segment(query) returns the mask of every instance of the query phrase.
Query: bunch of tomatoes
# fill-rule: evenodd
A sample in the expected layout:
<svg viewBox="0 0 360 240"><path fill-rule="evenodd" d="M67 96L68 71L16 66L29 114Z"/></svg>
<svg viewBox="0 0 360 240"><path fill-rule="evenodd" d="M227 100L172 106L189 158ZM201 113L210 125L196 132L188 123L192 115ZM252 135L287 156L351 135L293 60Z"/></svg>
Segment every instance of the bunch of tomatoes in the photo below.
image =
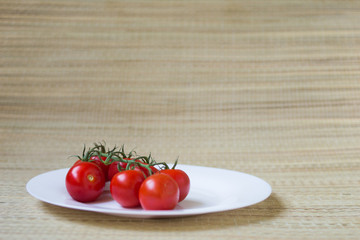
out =
<svg viewBox="0 0 360 240"><path fill-rule="evenodd" d="M88 149L84 148L81 156L77 155L78 159L69 170L66 176L65 182L67 191L74 200L81 202L90 202L94 201L103 193L106 181L110 181L110 191L113 199L125 208L132 208L140 206L146 210L170 210L175 208L178 203L185 199L189 192L190 188L190 180L187 174L183 171L179 169L175 169L177 162L170 169L166 162L158 162L154 160L150 154L147 156L138 156L134 150L126 154L124 150L124 146L106 150L105 145L95 143L93 147Z"/></svg>

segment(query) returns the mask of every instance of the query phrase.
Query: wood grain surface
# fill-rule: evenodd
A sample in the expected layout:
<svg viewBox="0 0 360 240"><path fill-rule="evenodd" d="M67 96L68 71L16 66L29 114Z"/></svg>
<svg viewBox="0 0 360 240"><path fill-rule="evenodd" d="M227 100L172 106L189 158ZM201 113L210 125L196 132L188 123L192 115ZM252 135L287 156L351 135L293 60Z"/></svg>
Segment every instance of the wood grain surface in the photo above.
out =
<svg viewBox="0 0 360 240"><path fill-rule="evenodd" d="M0 184L0 239L53 239L241 239L360 239L360 1L340 0L299 0L185 1L138 1L32 0L26 1L0 0L0 173L2 177ZM74 160L67 156L81 153L83 145L103 140L110 146L124 144L129 150L133 148L144 154L151 152L155 158L171 162L179 156L179 163L232 169L261 177L272 185L273 193L266 201L250 207L227 212L175 219L132 219L67 209L40 202L29 195L25 189L26 182L38 174L51 170L68 167Z"/></svg>

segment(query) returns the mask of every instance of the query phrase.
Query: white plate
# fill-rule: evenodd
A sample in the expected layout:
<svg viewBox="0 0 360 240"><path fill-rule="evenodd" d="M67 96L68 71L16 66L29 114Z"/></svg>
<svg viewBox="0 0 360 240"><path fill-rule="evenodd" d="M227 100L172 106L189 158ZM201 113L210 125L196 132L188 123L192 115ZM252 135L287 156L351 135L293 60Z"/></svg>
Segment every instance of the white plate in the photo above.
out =
<svg viewBox="0 0 360 240"><path fill-rule="evenodd" d="M61 169L48 172L39 175L31 179L26 186L28 192L34 197L42 201L52 204L68 208L83 210L128 217L149 218L165 218L186 216L218 212L236 209L252 205L265 200L271 193L271 187L268 183L261 179L251 175L239 172L228 170L215 168L185 165L178 165L177 168L185 171L189 176L191 185L189 194L186 199L179 203L174 210L149 211L138 208L123 208L111 198L108 183L104 192L95 202L87 203L81 203L73 200L67 192L65 185L65 177L68 169Z"/></svg>

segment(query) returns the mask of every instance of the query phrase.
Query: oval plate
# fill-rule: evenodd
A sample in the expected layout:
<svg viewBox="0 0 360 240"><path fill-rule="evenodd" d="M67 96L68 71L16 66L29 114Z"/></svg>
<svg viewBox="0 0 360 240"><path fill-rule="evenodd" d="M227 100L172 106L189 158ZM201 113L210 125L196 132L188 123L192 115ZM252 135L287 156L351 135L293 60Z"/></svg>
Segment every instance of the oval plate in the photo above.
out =
<svg viewBox="0 0 360 240"><path fill-rule="evenodd" d="M102 213L127 217L146 218L164 218L188 216L232 210L252 205L261 202L270 196L272 190L270 185L262 179L248 174L230 170L216 168L186 165L178 165L177 168L183 170L188 174L191 184L189 195L172 210L168 210L154 211L144 210L140 207L136 208L123 208L116 202L112 198L109 189L109 182L105 187L105 191L95 202L87 203L78 202L72 199L68 193L65 186L65 179L68 169L61 169L48 172L39 175L31 179L26 186L27 191L34 197L42 201L58 206L75 209Z"/></svg>

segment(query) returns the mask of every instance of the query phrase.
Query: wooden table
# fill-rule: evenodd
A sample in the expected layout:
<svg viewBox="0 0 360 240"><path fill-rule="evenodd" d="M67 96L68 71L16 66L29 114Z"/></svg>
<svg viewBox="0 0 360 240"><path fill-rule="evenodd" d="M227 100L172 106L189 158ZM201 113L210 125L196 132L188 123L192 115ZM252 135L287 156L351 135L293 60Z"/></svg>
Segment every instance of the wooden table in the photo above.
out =
<svg viewBox="0 0 360 240"><path fill-rule="evenodd" d="M0 0L0 126L1 154L0 239L82 239L190 239L360 239L360 2L343 0L315 1L306 0L180 1L89 1L82 0L62 1L30 0L26 1ZM184 218L164 219L131 219L62 208L44 203L30 196L24 188L28 180L41 173L70 166L73 161L68 156L81 153L83 145L103 140L110 146L124 144L129 150L135 147L139 153L151 153L158 159L172 162L179 156L179 163L230 169L255 175L269 182L273 189L272 195L264 202L238 210Z"/></svg>

